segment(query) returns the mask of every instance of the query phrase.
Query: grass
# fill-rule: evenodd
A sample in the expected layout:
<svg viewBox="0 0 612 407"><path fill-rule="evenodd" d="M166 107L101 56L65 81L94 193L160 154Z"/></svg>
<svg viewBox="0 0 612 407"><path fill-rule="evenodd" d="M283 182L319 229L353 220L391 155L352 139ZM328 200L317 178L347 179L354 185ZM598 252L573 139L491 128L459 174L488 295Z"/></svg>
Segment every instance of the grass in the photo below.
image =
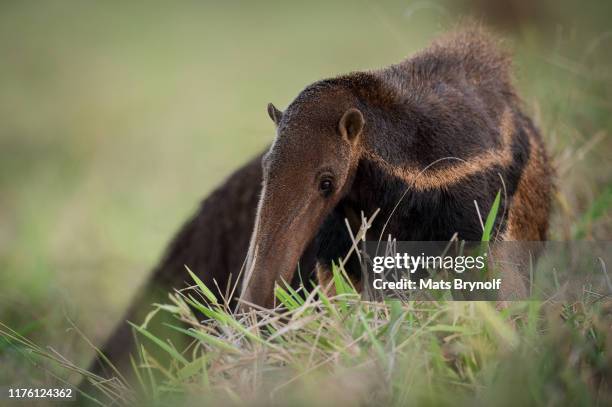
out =
<svg viewBox="0 0 612 407"><path fill-rule="evenodd" d="M134 364L138 380L136 384L118 380L99 384L108 397L97 396L104 404L113 399L128 402L143 396L149 405L184 405L387 405L606 405L610 403L610 358L612 310L606 302L555 304L523 301L499 311L490 302L399 302L371 303L363 301L345 279L340 269L333 267L337 295L329 297L318 287L311 292L277 287L276 296L279 306L274 310L256 310L237 315L222 301L196 280L193 286L170 296L170 304L156 305L156 312L168 312L177 320L171 326L193 339L187 349L179 349L148 332L145 325L134 325L144 348L158 347L169 355L170 363L161 364L144 350ZM0 333L23 345L42 357L51 358L71 369L75 367L0 326ZM202 321L193 313L194 309L205 316Z"/></svg>
<svg viewBox="0 0 612 407"><path fill-rule="evenodd" d="M0 67L0 316L5 334L0 335L0 385L47 385L80 380L81 374L44 361L26 344L8 340L9 332L57 358L56 352L84 367L94 352L83 336L101 344L174 231L206 193L226 175L266 145L273 131L264 109L268 101L284 107L304 85L318 79L353 70L371 68L392 63L421 48L456 22L457 2L413 3L397 1L283 3L265 2L184 3L180 7L161 2L147 6L115 2L45 2L5 2L0 5L0 50L6 57ZM587 7L562 1L549 6L536 22L525 22L505 35L515 52L516 82L528 112L543 132L559 176L551 229L552 240L593 239L610 240L612 225L610 197L612 94L609 24L610 4L603 2ZM489 383L498 383L497 393L518 401L528 391L576 395L587 393L593 402L602 399L595 385L609 369L596 364L592 344L601 341L600 327L609 315L603 304L569 304L565 321L544 305L522 304L500 316L499 321L511 326L513 318L530 323L518 324L518 350L506 354L497 338L487 336L472 304L408 304L401 331L408 336L410 324L420 324L435 316L439 323L478 334L430 332L421 328L422 347L393 374L405 374L409 395L434 394L441 386L433 372L455 363L432 348L444 348L447 335L463 356L473 351L476 365L449 388L466 397L489 393ZM370 375L367 367L333 362L309 373L302 392L313 398L330 388L314 378L332 367L348 373L334 376L349 398L360 389L353 384ZM359 306L330 299L342 316ZM290 365L261 372L266 380L296 367ZM240 391L228 387L226 400L242 397ZM221 372L203 360L210 373ZM224 376L208 377L211 386ZM215 384L213 393L223 398L222 391ZM537 371L548 378L531 378ZM318 350L311 358L319 362Z"/></svg>
<svg viewBox="0 0 612 407"><path fill-rule="evenodd" d="M135 380L128 381L118 372L113 380L103 380L81 369L58 354L42 349L22 335L0 323L0 335L38 357L88 377L100 391L86 396L94 404L198 405L407 405L606 405L612 402L610 358L612 311L609 298L587 296L572 304L541 301L520 301L499 310L494 302L406 301L368 302L356 292L342 267L332 266L334 295L318 286L311 291L276 285L275 293L277 307L273 310L257 308L238 314L186 267L193 283L190 287L170 294L168 304L154 304L154 309L141 325L130 322L137 336L140 351L132 360ZM182 349L148 331L147 326L160 312L168 313L175 322L166 325L190 338L191 342ZM496 198L483 227L482 242L488 242L500 206ZM163 362L152 356L151 347L159 349L169 357Z"/></svg>

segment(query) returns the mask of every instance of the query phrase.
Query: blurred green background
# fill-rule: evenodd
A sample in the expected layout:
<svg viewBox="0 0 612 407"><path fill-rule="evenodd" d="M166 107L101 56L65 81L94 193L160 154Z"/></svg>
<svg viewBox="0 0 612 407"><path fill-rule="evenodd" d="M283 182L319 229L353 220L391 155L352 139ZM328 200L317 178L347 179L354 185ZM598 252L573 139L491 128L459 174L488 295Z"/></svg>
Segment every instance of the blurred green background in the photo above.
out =
<svg viewBox="0 0 612 407"><path fill-rule="evenodd" d="M516 82L526 106L544 133L559 173L552 239L610 239L612 105L612 3L604 1L588 3L466 0L459 2L430 1L272 2L229 1L225 2L9 1L0 2L0 321L84 366L93 352L71 328L71 320L96 344L108 335L134 293L179 225L194 211L199 200L233 170L267 145L273 137L273 127L264 110L269 101L283 109L304 86L323 77L392 64L427 45L434 37L454 27L463 15L474 15L502 33L515 55ZM0 385L50 380L46 371L33 371L22 351L0 340Z"/></svg>

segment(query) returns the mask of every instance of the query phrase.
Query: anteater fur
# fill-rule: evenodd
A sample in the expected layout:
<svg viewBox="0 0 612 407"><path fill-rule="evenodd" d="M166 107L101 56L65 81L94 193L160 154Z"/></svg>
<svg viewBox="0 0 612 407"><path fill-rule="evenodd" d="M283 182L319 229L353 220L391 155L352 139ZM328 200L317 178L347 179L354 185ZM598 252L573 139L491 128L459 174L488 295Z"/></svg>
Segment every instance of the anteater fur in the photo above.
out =
<svg viewBox="0 0 612 407"><path fill-rule="evenodd" d="M336 87L347 89L356 96L359 106L364 109L368 134L352 189L328 218L318 234L319 248L318 261L325 266L336 260L352 245L347 234L337 232L344 222L347 207L370 213L380 207L382 211L377 218L386 220L397 203L401 201L385 231L398 240L415 241L442 241L450 239L456 231L460 238L470 241L480 241L482 229L474 204L474 199L484 212L490 208L498 190L504 193L505 217L499 217L495 233L503 240L544 241L547 235L552 183L552 172L540 133L523 109L511 81L509 56L481 31L468 31L455 34L436 42L428 49L401 63L379 71L352 74L320 82L305 90L303 94L326 92ZM382 233L381 222L376 222L369 235L374 238Z"/></svg>
<svg viewBox="0 0 612 407"><path fill-rule="evenodd" d="M280 216L265 209L277 205L273 196L287 196L286 191L301 188L296 183L291 184L292 177L304 183L303 173L309 171L310 163L319 161L320 151L335 149L343 153L343 166L349 165L349 174L328 199L332 203L321 210L327 214L316 235L319 278L322 283L330 279L329 264L345 256L352 243L346 230L345 219L356 213L372 214L377 208L382 209L368 234L370 240L385 239L389 235L398 240L417 241L446 241L456 233L461 240L478 241L482 235L482 228L474 200L485 216L499 190L504 196L494 234L504 240L545 241L547 233L553 173L539 131L524 111L511 80L511 60L489 33L477 28L449 35L433 43L430 47L398 64L380 70L352 73L314 83L303 90L283 113L272 106L270 115L276 123L278 135L267 157L264 189L273 191L270 197L262 197L257 225L262 224L254 233L251 249L257 259L257 248L266 245L287 246L284 242L270 242L270 233L265 230L266 216ZM270 305L270 285L280 279L270 267L270 260L251 261L245 298L260 305ZM354 141L343 137L342 121L350 111L359 132ZM293 198L294 205L314 198L318 191L314 190ZM360 271L354 255L346 268L357 279ZM290 213L292 203L287 202L285 210ZM339 167L338 163L326 162L329 167Z"/></svg>

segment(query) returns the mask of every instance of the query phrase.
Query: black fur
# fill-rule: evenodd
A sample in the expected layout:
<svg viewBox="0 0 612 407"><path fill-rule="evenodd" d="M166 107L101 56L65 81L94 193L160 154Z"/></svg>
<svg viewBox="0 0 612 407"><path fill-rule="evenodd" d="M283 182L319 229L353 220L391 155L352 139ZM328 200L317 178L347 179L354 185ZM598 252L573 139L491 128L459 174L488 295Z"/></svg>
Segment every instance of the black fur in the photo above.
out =
<svg viewBox="0 0 612 407"><path fill-rule="evenodd" d="M510 59L488 32L475 28L447 36L423 51L395 65L373 71L356 72L317 82L305 88L277 119L277 137L267 157L264 173L266 194L262 197L257 229L252 247L253 271L244 297L261 306L272 306L274 283L288 276L306 237L315 235L318 246L319 278L323 279L328 264L344 256L351 243L343 220L351 214L363 212L368 216L380 209L367 239L386 239L388 235L399 240L424 241L447 241L456 233L459 239L477 241L483 236L480 216L486 217L498 192L502 193L501 217L496 218L495 235L507 240L544 240L547 232L552 180L552 173L540 134L523 112L510 77ZM337 188L322 201L317 191L308 185L322 173L336 180ZM292 236L296 239L283 256L273 256L274 249ZM356 134L348 138L344 120L348 114L354 119ZM287 214L300 214L299 222L289 223ZM282 235L278 231L279 224L286 227Z"/></svg>

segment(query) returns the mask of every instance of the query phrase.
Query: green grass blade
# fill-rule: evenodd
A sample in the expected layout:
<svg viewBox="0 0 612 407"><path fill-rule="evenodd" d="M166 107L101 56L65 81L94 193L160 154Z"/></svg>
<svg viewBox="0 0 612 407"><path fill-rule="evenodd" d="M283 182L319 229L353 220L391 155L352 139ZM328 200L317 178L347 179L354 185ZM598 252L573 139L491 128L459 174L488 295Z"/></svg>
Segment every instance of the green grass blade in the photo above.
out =
<svg viewBox="0 0 612 407"><path fill-rule="evenodd" d="M481 240L484 242L489 242L490 240L493 229L498 212L500 204L501 196L501 191L498 191L495 199L492 205L486 220Z"/></svg>
<svg viewBox="0 0 612 407"><path fill-rule="evenodd" d="M217 304L218 302L216 297L212 291L191 271L188 266L185 266L187 270L191 277L207 299L213 304Z"/></svg>
<svg viewBox="0 0 612 407"><path fill-rule="evenodd" d="M291 311L296 309L300 306L295 300L284 288L279 285L275 285L275 296L287 309Z"/></svg>
<svg viewBox="0 0 612 407"><path fill-rule="evenodd" d="M214 349L218 348L232 353L240 353L240 351L233 346L229 344L225 341L209 334L197 330L191 329L185 329L168 324L165 324L166 326L177 331L185 334L195 339L205 343L209 345Z"/></svg>
<svg viewBox="0 0 612 407"><path fill-rule="evenodd" d="M182 355L175 349L171 346L160 339L145 329L129 321L127 322L144 336L153 342L163 350L167 352L170 356L184 364L188 364L189 363L186 358Z"/></svg>

